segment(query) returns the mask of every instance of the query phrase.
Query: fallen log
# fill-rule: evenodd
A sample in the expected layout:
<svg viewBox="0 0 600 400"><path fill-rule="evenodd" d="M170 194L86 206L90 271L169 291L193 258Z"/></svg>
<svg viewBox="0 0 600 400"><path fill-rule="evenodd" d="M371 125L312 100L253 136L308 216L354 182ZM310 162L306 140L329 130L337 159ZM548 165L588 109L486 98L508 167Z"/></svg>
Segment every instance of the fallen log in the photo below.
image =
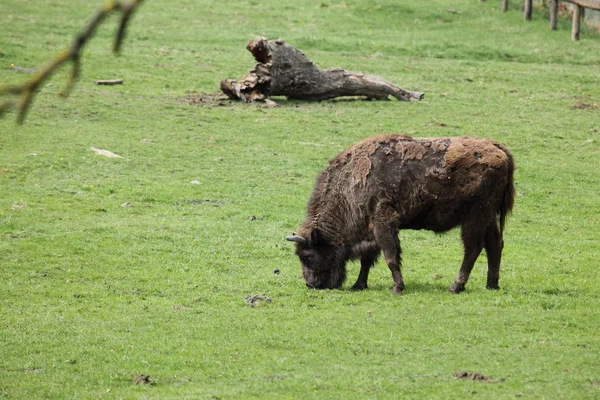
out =
<svg viewBox="0 0 600 400"><path fill-rule="evenodd" d="M365 96L371 99L384 100L391 96L403 101L417 101L423 99L424 93L407 90L376 76L359 73L350 72L340 68L330 68L322 71L308 59L303 52L285 43L282 39L274 40L258 37L248 43L247 48L253 55L258 64L239 81L232 79L224 79L220 85L221 89L230 99L248 101L265 100L272 96L285 96L290 99L317 101L346 96Z"/></svg>

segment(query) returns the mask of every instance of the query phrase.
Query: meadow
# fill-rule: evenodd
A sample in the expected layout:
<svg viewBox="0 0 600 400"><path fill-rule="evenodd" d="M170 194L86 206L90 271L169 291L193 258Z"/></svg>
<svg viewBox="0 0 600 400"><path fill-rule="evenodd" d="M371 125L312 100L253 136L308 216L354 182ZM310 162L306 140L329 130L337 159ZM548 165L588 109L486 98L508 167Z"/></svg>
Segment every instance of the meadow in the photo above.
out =
<svg viewBox="0 0 600 400"><path fill-rule="evenodd" d="M68 80L67 67L40 88L24 126L17 125L14 110L0 118L0 398L145 399L459 398L600 399L600 33L584 28L579 42L570 41L570 17L561 15L557 31L549 31L546 10L536 6L532 22L523 21L522 2L511 1L509 13L501 14L499 2L467 0L395 1L277 1L147 0L133 18L120 57L110 53L117 20L106 20L84 52L81 78L68 99L57 96ZM284 240L302 221L315 178L333 156L362 138L391 131L418 137L477 136L505 143L516 158L516 205L507 223L499 292L485 290L486 260L482 253L464 293L456 295L446 292L460 266L462 247L458 229L440 236L427 231L401 231L405 293L395 297L388 267L380 260L371 273L368 291L349 292L360 266L352 262L343 290L307 290L292 245ZM256 63L244 46L257 36L286 39L322 68L339 67L380 76L405 88L426 93L422 102L379 101L351 98L311 103L275 98L279 108L221 100L205 104L191 100L218 93L221 79L240 78ZM68 46L99 4L97 0L3 0L0 4L0 85L25 81L32 74L13 67L38 68ZM124 79L121 86L96 86L95 79ZM91 147L113 151L122 158L108 158L91 152ZM270 298L252 305L244 300L253 294ZM487 379L461 379L461 372L484 375Z"/></svg>

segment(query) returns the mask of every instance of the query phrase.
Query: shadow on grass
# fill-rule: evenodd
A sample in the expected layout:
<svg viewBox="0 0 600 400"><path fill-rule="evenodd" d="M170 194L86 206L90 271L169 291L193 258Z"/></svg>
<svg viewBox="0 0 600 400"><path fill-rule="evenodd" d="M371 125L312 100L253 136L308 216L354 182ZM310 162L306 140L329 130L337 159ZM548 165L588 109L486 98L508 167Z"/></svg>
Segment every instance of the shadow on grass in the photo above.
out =
<svg viewBox="0 0 600 400"><path fill-rule="evenodd" d="M209 93L198 92L194 90L188 90L185 96L174 98L175 102L202 107L242 107L265 108L275 108L279 107L286 108L295 108L303 106L325 104L346 103L382 102L391 103L401 101L391 97L386 100L379 100L373 99L363 96L353 96L341 97L332 99L315 101L290 99L284 96L278 96L271 98L269 102L258 101L247 103L243 101L236 100L232 100L221 92Z"/></svg>
<svg viewBox="0 0 600 400"><path fill-rule="evenodd" d="M442 282L438 283L422 282L413 282L409 283L406 283L406 287L402 295L409 295L415 293L446 293L449 287L452 282L450 282L446 285ZM375 284L370 284L368 289L365 290L365 292L387 292L391 293L392 288L391 281L390 284L381 283ZM341 291L351 293L360 293L355 291L350 290L351 285L339 290Z"/></svg>

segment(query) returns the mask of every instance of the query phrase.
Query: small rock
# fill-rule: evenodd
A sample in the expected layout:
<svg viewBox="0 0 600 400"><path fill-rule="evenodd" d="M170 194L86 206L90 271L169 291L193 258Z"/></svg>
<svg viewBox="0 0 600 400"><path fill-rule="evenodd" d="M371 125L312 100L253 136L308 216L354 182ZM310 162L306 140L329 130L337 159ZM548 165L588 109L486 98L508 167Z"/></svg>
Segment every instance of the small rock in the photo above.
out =
<svg viewBox="0 0 600 400"><path fill-rule="evenodd" d="M274 101L270 99L265 99L264 101L265 105L269 108L275 108L280 106Z"/></svg>
<svg viewBox="0 0 600 400"><path fill-rule="evenodd" d="M279 275L280 274L280 270L278 269L274 269L273 272L275 275Z"/></svg>
<svg viewBox="0 0 600 400"><path fill-rule="evenodd" d="M122 204L121 203L121 207L127 207L131 208L135 207L129 202L126 202Z"/></svg>
<svg viewBox="0 0 600 400"><path fill-rule="evenodd" d="M121 156L110 151L96 148L94 147L90 147L90 150L99 155L101 155L110 158L121 158Z"/></svg>

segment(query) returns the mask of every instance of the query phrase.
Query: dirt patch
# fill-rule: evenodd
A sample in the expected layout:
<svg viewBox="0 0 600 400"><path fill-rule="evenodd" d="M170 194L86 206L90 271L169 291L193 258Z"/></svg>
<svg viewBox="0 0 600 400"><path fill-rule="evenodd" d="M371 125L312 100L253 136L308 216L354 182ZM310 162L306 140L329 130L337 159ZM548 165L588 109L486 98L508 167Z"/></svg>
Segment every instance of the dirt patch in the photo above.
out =
<svg viewBox="0 0 600 400"><path fill-rule="evenodd" d="M176 98L173 100L179 103L183 103L189 105L203 107L246 107L250 106L256 108L274 108L279 107L279 104L270 99L266 99L263 101L248 103L242 101L232 100L221 92L209 93L198 92L194 90L187 90L185 96Z"/></svg>
<svg viewBox="0 0 600 400"><path fill-rule="evenodd" d="M138 375L133 378L133 382L138 385L153 385L153 380L150 376L146 375Z"/></svg>
<svg viewBox="0 0 600 400"><path fill-rule="evenodd" d="M585 103L581 101L578 101L577 103L571 106L572 108L579 109L598 109L599 107L599 106L595 104Z"/></svg>
<svg viewBox="0 0 600 400"><path fill-rule="evenodd" d="M443 123L435 121L429 121L431 122L426 122L425 125L434 126L443 127L447 127L449 126L445 123Z"/></svg>
<svg viewBox="0 0 600 400"><path fill-rule="evenodd" d="M271 299L265 296L255 295L248 295L250 296L246 296L244 300L250 307L254 307L261 303L271 303Z"/></svg>
<svg viewBox="0 0 600 400"><path fill-rule="evenodd" d="M212 205L217 207L221 207L227 203L224 201L210 199L198 200L193 199L191 200L184 200L185 203L195 205Z"/></svg>
<svg viewBox="0 0 600 400"><path fill-rule="evenodd" d="M488 377L480 373L471 373L463 371L459 371L461 372L457 372L453 373L453 377L457 379L470 380L478 381L483 382L488 382L494 380L490 377Z"/></svg>
<svg viewBox="0 0 600 400"><path fill-rule="evenodd" d="M222 93L203 93L192 90L189 90L184 97L180 97L175 99L176 102L197 106L206 107L226 106L230 106L238 104L242 104L242 102L236 101L237 102L232 101L226 96Z"/></svg>

